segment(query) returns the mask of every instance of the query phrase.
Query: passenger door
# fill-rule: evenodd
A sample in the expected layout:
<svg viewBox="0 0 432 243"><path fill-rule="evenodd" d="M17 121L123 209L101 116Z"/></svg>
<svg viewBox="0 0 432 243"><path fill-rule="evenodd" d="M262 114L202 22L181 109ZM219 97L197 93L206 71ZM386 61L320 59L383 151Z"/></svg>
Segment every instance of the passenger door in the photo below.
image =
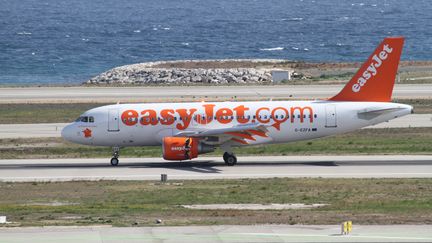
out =
<svg viewBox="0 0 432 243"><path fill-rule="evenodd" d="M337 123L336 106L334 105L326 105L325 109L326 111L326 123L325 127L330 127L328 128L337 127Z"/></svg>
<svg viewBox="0 0 432 243"><path fill-rule="evenodd" d="M115 109L109 109L108 112L108 131L111 132L118 132L119 130L119 111L116 107Z"/></svg>

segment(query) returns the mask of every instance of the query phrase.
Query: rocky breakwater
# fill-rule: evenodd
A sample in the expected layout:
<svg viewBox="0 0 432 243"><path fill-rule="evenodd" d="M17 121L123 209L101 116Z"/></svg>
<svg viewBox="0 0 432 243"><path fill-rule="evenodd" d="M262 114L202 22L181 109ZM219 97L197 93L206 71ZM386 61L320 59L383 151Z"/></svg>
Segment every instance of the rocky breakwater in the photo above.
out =
<svg viewBox="0 0 432 243"><path fill-rule="evenodd" d="M215 68L207 67L199 68L169 67L161 67L174 62L155 62L151 63L145 63L122 66L114 68L98 75L85 82L85 84L102 84L107 85L111 84L118 85L129 85L127 84L138 85L165 84L218 84L261 83L270 83L272 79L271 76L271 70L258 68Z"/></svg>

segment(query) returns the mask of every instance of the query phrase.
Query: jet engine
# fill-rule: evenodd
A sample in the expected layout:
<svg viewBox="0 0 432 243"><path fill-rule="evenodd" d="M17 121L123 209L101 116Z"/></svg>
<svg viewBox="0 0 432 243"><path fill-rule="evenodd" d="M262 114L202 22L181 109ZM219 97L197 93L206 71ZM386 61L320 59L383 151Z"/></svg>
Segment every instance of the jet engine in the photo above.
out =
<svg viewBox="0 0 432 243"><path fill-rule="evenodd" d="M166 160L189 160L195 158L197 158L199 154L207 153L215 151L213 146L201 143L198 138L184 137L164 137L162 145L163 151L163 158Z"/></svg>

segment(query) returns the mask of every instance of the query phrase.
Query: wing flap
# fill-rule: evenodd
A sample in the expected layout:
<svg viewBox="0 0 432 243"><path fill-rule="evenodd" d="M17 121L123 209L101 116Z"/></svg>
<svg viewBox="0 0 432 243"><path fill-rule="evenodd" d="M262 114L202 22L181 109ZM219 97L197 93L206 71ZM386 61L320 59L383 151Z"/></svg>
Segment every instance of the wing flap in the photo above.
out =
<svg viewBox="0 0 432 243"><path fill-rule="evenodd" d="M182 136L199 137L214 136L223 135L232 132L240 132L250 130L255 130L264 131L266 132L267 130L264 125L257 123L253 124L241 125L225 128L205 129L182 131L175 134L173 135L177 137Z"/></svg>
<svg viewBox="0 0 432 243"><path fill-rule="evenodd" d="M231 127L224 128L206 129L196 130L182 131L173 135L179 137L189 136L190 137L211 138L218 137L218 143L224 143L230 141L242 145L258 142L257 140L268 140L270 139L267 133L268 131L265 125L254 123L256 124L239 125Z"/></svg>

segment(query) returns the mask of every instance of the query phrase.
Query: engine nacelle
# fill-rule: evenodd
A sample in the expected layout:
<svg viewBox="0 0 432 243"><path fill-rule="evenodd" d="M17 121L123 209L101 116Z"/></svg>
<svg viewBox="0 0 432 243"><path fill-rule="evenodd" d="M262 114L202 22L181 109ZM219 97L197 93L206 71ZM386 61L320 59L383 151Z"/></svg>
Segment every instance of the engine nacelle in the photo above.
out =
<svg viewBox="0 0 432 243"><path fill-rule="evenodd" d="M195 158L200 154L206 153L214 151L214 147L206 144L200 143L198 138L184 137L164 137L162 142L163 156L164 160L189 160Z"/></svg>

